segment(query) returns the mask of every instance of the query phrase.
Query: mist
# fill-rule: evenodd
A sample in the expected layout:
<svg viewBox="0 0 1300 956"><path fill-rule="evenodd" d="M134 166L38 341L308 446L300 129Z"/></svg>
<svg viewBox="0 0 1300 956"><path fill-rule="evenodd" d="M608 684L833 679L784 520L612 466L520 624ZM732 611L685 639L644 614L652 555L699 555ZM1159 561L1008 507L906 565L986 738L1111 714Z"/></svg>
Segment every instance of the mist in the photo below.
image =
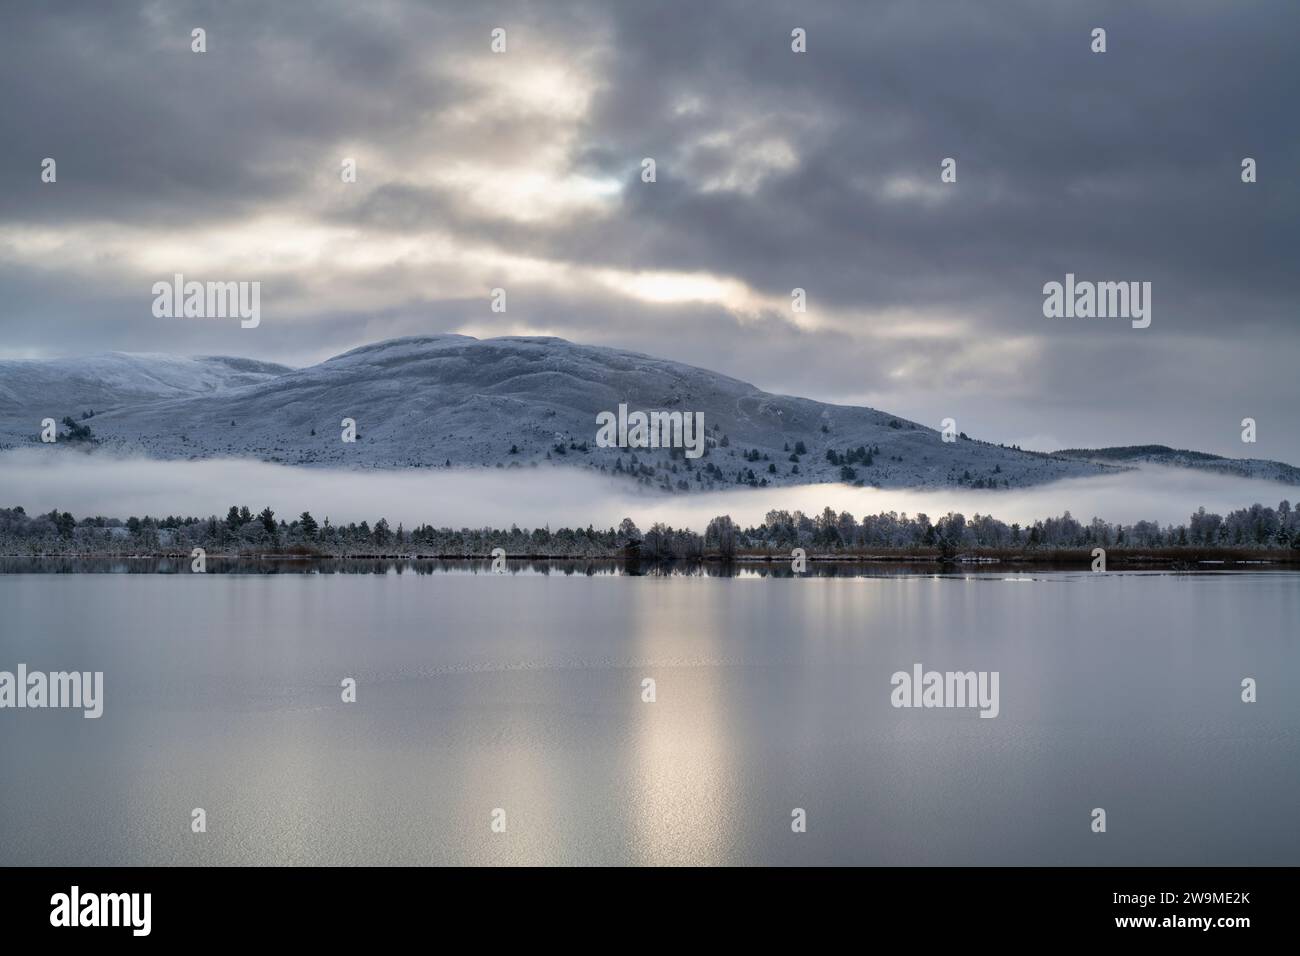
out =
<svg viewBox="0 0 1300 956"><path fill-rule="evenodd" d="M1084 522L1096 516L1111 522L1184 523L1198 506L1221 514L1257 502L1270 505L1297 497L1295 486L1152 465L1113 475L1065 480L1028 489L1004 490L914 490L855 488L840 484L669 494L638 488L621 479L559 466L519 469L334 470L296 467L243 459L159 461L61 449L20 449L0 452L0 507L22 506L32 514L58 509L77 516L223 516L232 503L258 510L269 505L278 517L290 522L304 510L336 524L386 518L392 524L462 527L615 526L626 516L644 530L656 521L702 531L711 517L726 513L742 525L759 525L770 508L816 513L828 506L860 517L881 512L989 514L1004 521L1024 523L1069 511Z"/></svg>

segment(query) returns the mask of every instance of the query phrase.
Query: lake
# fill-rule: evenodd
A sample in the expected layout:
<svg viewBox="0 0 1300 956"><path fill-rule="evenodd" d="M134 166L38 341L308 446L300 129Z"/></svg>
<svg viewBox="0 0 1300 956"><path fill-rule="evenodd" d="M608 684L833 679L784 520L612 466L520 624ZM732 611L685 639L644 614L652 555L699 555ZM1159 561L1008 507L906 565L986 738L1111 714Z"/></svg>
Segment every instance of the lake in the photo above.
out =
<svg viewBox="0 0 1300 956"><path fill-rule="evenodd" d="M758 573L622 575L615 565L517 566L498 576L481 564L362 563L351 573L156 573L174 566L81 562L30 574L12 560L0 572L0 669L103 671L103 717L85 720L79 710L0 709L0 864L1017 864L1300 865L1296 797L1300 790L1300 573L1283 571L1213 573L1012 571L822 575L797 579ZM998 672L998 715L985 720L973 709L892 707L891 674L925 670ZM1241 681L1258 680L1258 702L1243 703ZM206 810L207 833L191 832L192 809ZM1106 810L1106 833L1092 832L1093 808ZM343 679L356 679L356 702L342 701ZM792 832L794 809L806 812L807 832ZM505 833L492 831L495 810L504 810ZM644 679L654 679L654 702L643 701Z"/></svg>

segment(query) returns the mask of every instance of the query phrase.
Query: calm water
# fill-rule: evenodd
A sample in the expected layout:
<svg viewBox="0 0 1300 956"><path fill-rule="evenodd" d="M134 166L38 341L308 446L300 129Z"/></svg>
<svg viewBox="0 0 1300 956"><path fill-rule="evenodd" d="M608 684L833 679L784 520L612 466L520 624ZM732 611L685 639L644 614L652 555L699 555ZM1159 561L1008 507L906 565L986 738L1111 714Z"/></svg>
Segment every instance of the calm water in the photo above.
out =
<svg viewBox="0 0 1300 956"><path fill-rule="evenodd" d="M0 710L0 864L465 863L1300 864L1296 803L1300 788L1300 573L1209 574L1024 572L871 577L623 576L606 572L471 574L469 565L423 574L0 574L0 670L103 670L105 716L88 721L77 711ZM928 669L1000 671L1000 715L890 707L890 675L918 661ZM1259 703L1241 703L1240 680L1258 678ZM1108 833L1090 833L1091 808L1106 808ZM190 833L191 808L207 810L208 833ZM791 808L807 809L808 833L791 833ZM357 703L339 700L343 677L358 679ZM657 702L641 702L642 678L656 679ZM493 809L506 810L507 832L490 832Z"/></svg>

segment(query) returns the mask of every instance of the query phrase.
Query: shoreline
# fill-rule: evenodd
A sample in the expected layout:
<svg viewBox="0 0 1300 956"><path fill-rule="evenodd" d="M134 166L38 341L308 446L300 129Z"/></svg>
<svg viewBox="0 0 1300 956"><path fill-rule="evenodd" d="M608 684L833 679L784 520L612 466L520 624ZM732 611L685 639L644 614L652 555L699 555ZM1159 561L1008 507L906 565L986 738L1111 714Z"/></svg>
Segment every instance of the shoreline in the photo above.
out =
<svg viewBox="0 0 1300 956"><path fill-rule="evenodd" d="M948 553L935 549L875 549L859 551L805 553L807 565L924 565L936 567L1028 566L1066 568L1091 568L1094 560L1091 548L1018 550L990 548L978 548ZM1106 569L1180 570L1203 567L1207 569L1276 567L1281 568L1300 567L1300 549L1271 549L1176 547L1178 548L1106 549ZM784 552L741 552L728 556L716 553L682 557L642 557L634 549L608 553L578 554L539 552L505 554L506 562L608 562L625 568L686 566L789 567L794 556ZM207 562L245 562L306 565L353 561L482 562L495 560L492 553L445 553L370 551L337 554L287 550L205 553ZM162 550L150 552L52 552L0 553L2 560L172 561L187 562L193 560L190 552Z"/></svg>

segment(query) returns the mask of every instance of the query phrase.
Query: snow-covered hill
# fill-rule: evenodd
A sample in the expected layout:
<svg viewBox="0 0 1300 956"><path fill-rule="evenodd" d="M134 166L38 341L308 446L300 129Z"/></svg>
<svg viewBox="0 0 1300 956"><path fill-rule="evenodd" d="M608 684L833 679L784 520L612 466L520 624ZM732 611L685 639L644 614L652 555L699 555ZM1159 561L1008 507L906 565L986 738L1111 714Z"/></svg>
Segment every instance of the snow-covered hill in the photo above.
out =
<svg viewBox="0 0 1300 956"><path fill-rule="evenodd" d="M1300 468L1280 462L1262 459L1233 459L1207 453L1173 448L1161 445L1143 445L1088 449L1071 449L1053 453L1054 457L1090 460L1103 463L1138 465L1152 464L1206 471L1289 484L1300 484Z"/></svg>
<svg viewBox="0 0 1300 956"><path fill-rule="evenodd" d="M99 446L164 458L249 457L298 465L385 468L432 467L495 467L527 469L546 462L616 473L652 485L679 489L840 481L885 487L1017 487L1122 469L1122 463L1026 452L964 438L945 444L937 430L869 408L832 405L769 393L717 373L641 354L541 337L476 338L444 335L391 340L362 347L303 370L233 359L114 355L74 360L0 363L0 443L10 447L35 441L40 417L75 418L94 407L90 424ZM622 403L631 410L703 412L709 447L705 456L692 462L678 451L596 447L597 413L617 410ZM356 443L341 441L343 418L356 419Z"/></svg>
<svg viewBox="0 0 1300 956"><path fill-rule="evenodd" d="M0 360L0 413L4 420L0 427L7 432L16 424L9 419L25 412L37 412L39 417L81 417L82 413L131 406L158 399L206 395L232 388L267 381L291 370L286 366L240 358L218 357L180 357L162 354L135 354L117 352L94 356L45 360Z"/></svg>

